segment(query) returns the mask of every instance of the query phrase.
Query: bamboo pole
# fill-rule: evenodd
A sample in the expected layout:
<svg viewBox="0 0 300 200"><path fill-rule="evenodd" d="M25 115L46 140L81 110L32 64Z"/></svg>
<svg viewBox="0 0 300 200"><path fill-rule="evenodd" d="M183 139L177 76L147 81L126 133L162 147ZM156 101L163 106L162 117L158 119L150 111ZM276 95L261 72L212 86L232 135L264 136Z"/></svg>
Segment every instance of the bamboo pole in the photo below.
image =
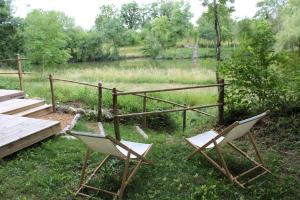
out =
<svg viewBox="0 0 300 200"><path fill-rule="evenodd" d="M219 86L219 91L218 102L220 105L218 108L218 123L219 125L223 125L224 123L224 84L225 86L224 81L224 79L221 79L219 83L220 83Z"/></svg>
<svg viewBox="0 0 300 200"><path fill-rule="evenodd" d="M148 94L144 93L143 104L143 112L146 112L147 108L146 109L147 103L147 95ZM147 126L147 117L145 114L143 117L143 128L146 128Z"/></svg>
<svg viewBox="0 0 300 200"><path fill-rule="evenodd" d="M114 118L113 116L114 122L114 126L115 136L116 140L120 141L121 139L119 125L119 120L117 104L117 92L116 88L113 88L112 92L113 98L113 112Z"/></svg>
<svg viewBox="0 0 300 200"><path fill-rule="evenodd" d="M98 108L97 117L97 121L100 122L102 121L102 102L103 104L102 100L103 102L102 97L102 84L100 81L98 84Z"/></svg>
<svg viewBox="0 0 300 200"><path fill-rule="evenodd" d="M54 94L53 79L51 73L49 76L50 87L51 93L52 106L52 110L55 114L56 110L55 95Z"/></svg>
<svg viewBox="0 0 300 200"><path fill-rule="evenodd" d="M22 74L23 76L22 68L21 59L19 54L17 54L16 57L16 62L18 69L19 82L20 86L20 90L24 91L23 83L23 79Z"/></svg>

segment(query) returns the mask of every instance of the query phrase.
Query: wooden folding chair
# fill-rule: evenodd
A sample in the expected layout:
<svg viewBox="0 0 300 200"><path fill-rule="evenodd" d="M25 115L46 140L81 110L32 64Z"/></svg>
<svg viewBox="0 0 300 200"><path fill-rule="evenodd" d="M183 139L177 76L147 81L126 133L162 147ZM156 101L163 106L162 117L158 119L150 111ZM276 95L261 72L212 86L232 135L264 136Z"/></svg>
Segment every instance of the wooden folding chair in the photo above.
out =
<svg viewBox="0 0 300 200"><path fill-rule="evenodd" d="M213 165L218 169L226 176L228 177L231 183L236 183L240 186L244 188L246 184L248 184L256 179L261 176L267 173L272 173L265 166L260 153L257 147L256 142L250 130L258 121L267 115L270 111L267 111L261 114L245 120L235 122L225 129L220 133L213 130L203 133L197 135L193 137L187 138L186 137L186 141L196 149L196 150L186 158L190 159L198 153L200 153ZM233 176L228 168L223 155L222 151L220 147L221 144L227 144L231 147L249 160L254 163L255 166L248 170L243 172L237 176ZM255 151L260 163L255 160L248 155L234 144L231 141L246 135L247 135ZM240 181L238 179L253 171L262 168L263 172L251 178L247 181L243 183ZM219 164L204 152L206 150L216 149L221 165Z"/></svg>
<svg viewBox="0 0 300 200"><path fill-rule="evenodd" d="M105 135L104 130L100 122L99 124L100 134L93 134L81 132L69 131L67 133L78 138L80 140L87 146L86 154L84 158L79 187L75 194L87 197L91 197L91 195L86 194L81 191L85 188L94 190L99 192L103 192L114 196L114 199L122 199L126 187L132 179L141 165L141 164L145 163L153 165L151 161L147 160L146 157L152 147L152 144L148 144L138 143L127 141L118 141L111 137ZM115 192L108 191L103 189L88 185L88 183L96 174L107 161L113 157L124 160L125 164L123 176L119 190ZM90 156L91 151L94 151L105 154L107 155L99 164L88 178L85 178L86 174L87 163ZM129 173L129 166L131 161L137 161L135 166Z"/></svg>

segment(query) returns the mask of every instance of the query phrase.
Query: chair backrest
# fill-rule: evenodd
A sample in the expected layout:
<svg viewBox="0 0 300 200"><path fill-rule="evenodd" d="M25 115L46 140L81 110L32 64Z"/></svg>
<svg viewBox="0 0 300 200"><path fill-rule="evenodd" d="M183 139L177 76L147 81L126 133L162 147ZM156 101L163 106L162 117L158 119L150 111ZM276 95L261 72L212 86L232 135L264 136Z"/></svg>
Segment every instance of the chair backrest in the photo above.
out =
<svg viewBox="0 0 300 200"><path fill-rule="evenodd" d="M95 134L91 134L79 132L75 132L71 131L73 132L69 132L69 134L76 137L83 142L86 146L92 150L100 153L113 155L115 156L124 158L124 155L120 152L116 146L110 139L105 137L105 136Z"/></svg>
<svg viewBox="0 0 300 200"><path fill-rule="evenodd" d="M225 138L224 138L223 142L229 142L241 137L248 133L253 126L261 119L266 116L269 112L270 111L267 111L263 113L253 117L240 121L238 121L236 126L229 131L229 132L224 135Z"/></svg>

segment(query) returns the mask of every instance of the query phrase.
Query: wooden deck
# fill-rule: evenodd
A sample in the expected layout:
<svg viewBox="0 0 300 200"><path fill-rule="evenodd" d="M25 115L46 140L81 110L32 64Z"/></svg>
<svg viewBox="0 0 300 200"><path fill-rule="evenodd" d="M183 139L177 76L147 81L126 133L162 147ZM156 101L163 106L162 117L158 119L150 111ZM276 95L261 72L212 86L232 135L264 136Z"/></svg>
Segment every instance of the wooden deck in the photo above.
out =
<svg viewBox="0 0 300 200"><path fill-rule="evenodd" d="M12 99L6 101L0 102L0 114L14 114L22 112L26 110L34 108L40 106L44 105L44 100L34 99Z"/></svg>
<svg viewBox="0 0 300 200"><path fill-rule="evenodd" d="M17 99L24 98L25 96L25 95L24 91L18 90L10 90L0 89L0 102L5 101L12 99Z"/></svg>
<svg viewBox="0 0 300 200"><path fill-rule="evenodd" d="M29 117L21 117L14 115L6 115L0 114L0 158L4 157L29 146L42 140L58 133L61 129L60 122L47 120L28 118Z"/></svg>

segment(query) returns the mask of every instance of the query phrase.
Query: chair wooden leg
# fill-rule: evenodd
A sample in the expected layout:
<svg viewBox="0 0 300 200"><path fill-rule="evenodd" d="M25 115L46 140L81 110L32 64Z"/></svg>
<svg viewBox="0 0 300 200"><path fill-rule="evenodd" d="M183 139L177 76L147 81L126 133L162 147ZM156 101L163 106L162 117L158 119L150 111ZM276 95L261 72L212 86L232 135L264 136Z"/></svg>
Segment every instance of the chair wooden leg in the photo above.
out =
<svg viewBox="0 0 300 200"><path fill-rule="evenodd" d="M125 161L124 172L121 184L121 186L118 192L117 192L119 199L123 199L123 196L126 185L126 182L128 174L129 166L130 156L130 152L129 150Z"/></svg>
<svg viewBox="0 0 300 200"><path fill-rule="evenodd" d="M85 174L87 166L87 161L89 160L91 151L89 148L87 148L85 156L83 160L83 167L82 167L80 179L79 184L78 190L75 192L75 196L79 193L83 186L83 182L85 177Z"/></svg>
<svg viewBox="0 0 300 200"><path fill-rule="evenodd" d="M264 162L260 153L257 147L256 141L255 140L251 132L249 132L248 135L250 141L253 146L258 158L263 165L264 165Z"/></svg>
<svg viewBox="0 0 300 200"><path fill-rule="evenodd" d="M80 188L83 183L84 179L87 166L87 161L89 160L91 151L90 149L87 149L86 153L84 158L83 165L80 178L80 182L79 186Z"/></svg>
<svg viewBox="0 0 300 200"><path fill-rule="evenodd" d="M232 175L231 174L229 170L222 154L221 150L219 146L215 140L213 140L213 142L215 146L215 148L217 152L218 156L221 161L223 168L224 168L227 175L231 183L233 183Z"/></svg>

